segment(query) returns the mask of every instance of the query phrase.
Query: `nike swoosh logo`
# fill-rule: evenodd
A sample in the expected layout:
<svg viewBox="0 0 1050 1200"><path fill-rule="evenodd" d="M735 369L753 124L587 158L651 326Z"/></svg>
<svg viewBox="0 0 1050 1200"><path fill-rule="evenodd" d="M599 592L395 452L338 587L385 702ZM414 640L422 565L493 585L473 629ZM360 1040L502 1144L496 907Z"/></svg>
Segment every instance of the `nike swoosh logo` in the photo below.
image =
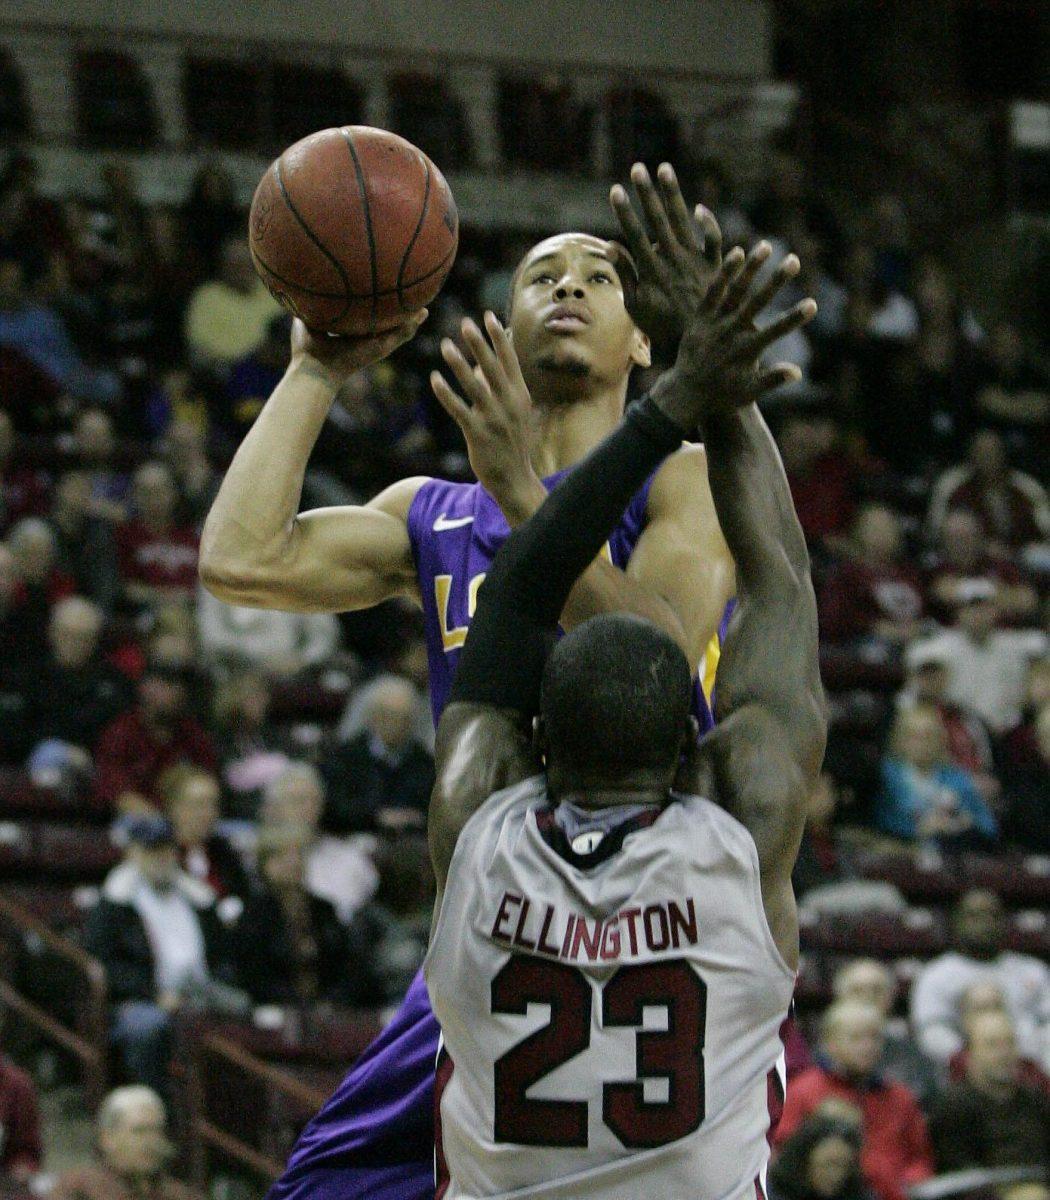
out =
<svg viewBox="0 0 1050 1200"><path fill-rule="evenodd" d="M441 513L432 526L435 531L445 531L460 528L474 522L474 516L467 516L462 518L452 519L448 519L445 513Z"/></svg>

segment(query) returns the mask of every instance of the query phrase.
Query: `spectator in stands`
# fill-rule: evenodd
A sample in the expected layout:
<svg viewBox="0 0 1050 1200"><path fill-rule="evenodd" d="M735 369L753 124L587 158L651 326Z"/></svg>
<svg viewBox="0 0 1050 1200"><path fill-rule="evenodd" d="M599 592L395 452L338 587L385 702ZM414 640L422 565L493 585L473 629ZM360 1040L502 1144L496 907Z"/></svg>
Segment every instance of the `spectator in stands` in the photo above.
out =
<svg viewBox="0 0 1050 1200"><path fill-rule="evenodd" d="M222 248L228 240L241 234L245 216L237 200L233 178L222 162L214 158L207 158L201 162L193 179L188 197L182 211L183 222L189 242L206 274L211 275L217 271Z"/></svg>
<svg viewBox="0 0 1050 1200"><path fill-rule="evenodd" d="M272 696L271 687L265 676L258 672L244 671L232 675L217 687L214 704L216 739L222 758L221 776L227 798L225 810L229 817L255 820L262 800L263 789L288 766L287 744L268 720Z"/></svg>
<svg viewBox="0 0 1050 1200"><path fill-rule="evenodd" d="M177 517L178 495L170 469L162 462L150 462L139 468L134 477L134 516L122 525L118 532L121 577L127 602L137 608L152 608L169 603L191 604L197 587L198 535L190 526L179 523Z"/></svg>
<svg viewBox="0 0 1050 1200"><path fill-rule="evenodd" d="M963 1047L951 1056L948 1065L948 1078L951 1083L960 1083L966 1079L969 1060L968 1046L971 1026L976 1019L989 1013L1003 1014L1010 1021L1007 998L999 986L989 982L982 982L973 985L964 993L959 1006L960 1022L963 1038ZM1050 1077L1036 1061L1018 1055L1017 1074L1018 1082L1029 1088L1042 1092L1050 1099Z"/></svg>
<svg viewBox="0 0 1050 1200"><path fill-rule="evenodd" d="M49 504L49 481L44 473L35 469L18 465L14 462L15 440L14 426L10 415L6 410L0 409L0 532L4 532L23 517L45 515Z"/></svg>
<svg viewBox="0 0 1050 1200"><path fill-rule="evenodd" d="M173 1178L168 1172L177 1152L167 1135L167 1118L164 1104L157 1092L148 1087L137 1085L118 1088L105 1097L96 1119L97 1161L92 1165L74 1168L61 1175L50 1193L51 1200L203 1200L199 1193Z"/></svg>
<svg viewBox="0 0 1050 1200"><path fill-rule="evenodd" d="M819 405L798 406L787 413L779 429L778 440L794 503L806 538L812 549L819 551L827 541L832 549L841 535L845 534L853 519L860 473L848 450L842 444L842 429Z"/></svg>
<svg viewBox="0 0 1050 1200"><path fill-rule="evenodd" d="M949 758L945 731L938 710L922 704L897 713L890 736L888 752L882 763L880 791L876 802L875 823L882 831L909 841L932 844L942 851L977 845L995 839L998 833L997 822L982 797L971 774L952 764Z"/></svg>
<svg viewBox="0 0 1050 1200"><path fill-rule="evenodd" d="M378 880L374 896L357 911L350 925L351 958L355 966L353 977L353 997L359 1005L385 1007L399 1003L423 961L428 943L433 897L433 885L425 836L421 832L402 831L382 837L376 851L375 864Z"/></svg>
<svg viewBox="0 0 1050 1200"><path fill-rule="evenodd" d="M222 245L218 275L201 285L192 295L186 315L185 339L192 358L199 364L210 366L223 373L235 362L259 347L265 339L269 322L281 309L254 271L246 239L239 234Z"/></svg>
<svg viewBox="0 0 1050 1200"><path fill-rule="evenodd" d="M994 771L993 749L988 729L979 717L947 699L948 667L944 654L929 646L909 656L909 675L904 688L897 698L897 708L902 712L920 706L934 709L938 713L944 731L948 758L953 765L970 773L982 797L994 812L1001 788Z"/></svg>
<svg viewBox="0 0 1050 1200"><path fill-rule="evenodd" d="M235 929L233 942L240 983L256 1004L295 1005L346 1005L350 995L351 956L346 927L341 923L331 903L306 891L303 831L292 827L272 827L262 830L257 849L258 886L251 894Z"/></svg>
<svg viewBox="0 0 1050 1200"><path fill-rule="evenodd" d="M178 495L178 521L199 531L217 493L220 480L210 462L207 453L206 424L182 418L172 421L165 433L162 446L163 458L172 474Z"/></svg>
<svg viewBox="0 0 1050 1200"><path fill-rule="evenodd" d="M837 1115L828 1115L818 1112L803 1123L781 1148L769 1172L768 1200L871 1200L871 1193L865 1183L860 1168L861 1134L858 1122L850 1122Z"/></svg>
<svg viewBox="0 0 1050 1200"><path fill-rule="evenodd" d="M36 1088L29 1074L18 1067L5 1055L0 1052L0 1182L9 1181L24 1183L41 1170L43 1155L39 1106ZM0 1024L4 1014L0 1009Z"/></svg>
<svg viewBox="0 0 1050 1200"><path fill-rule="evenodd" d="M1002 767L1007 774L1017 768L1036 764L1039 760L1036 725L1039 714L1050 702L1050 655L1034 660L1030 665L1026 682L1025 695L1021 721L1002 741L999 748Z"/></svg>
<svg viewBox="0 0 1050 1200"><path fill-rule="evenodd" d="M807 1119L828 1100L845 1101L863 1113L861 1161L862 1173L879 1200L904 1200L908 1188L933 1174L933 1163L925 1119L913 1094L902 1084L888 1081L878 1071L884 1033L884 1019L878 1008L853 1001L837 1001L826 1011L822 1023L822 1055L817 1065L796 1075L788 1089L782 1118L774 1136L777 1145L783 1145Z"/></svg>
<svg viewBox="0 0 1050 1200"><path fill-rule="evenodd" d="M91 481L91 498L93 515L118 524L126 519L132 481L128 474L115 465L117 446L112 420L108 413L100 409L86 409L80 414L73 429L72 446L75 457L81 468L87 472Z"/></svg>
<svg viewBox="0 0 1050 1200"><path fill-rule="evenodd" d="M128 705L131 689L128 679L101 658L99 651L104 615L94 603L77 596L60 601L54 608L48 627L50 656L43 668L29 683L37 741L55 740L92 753L103 730Z"/></svg>
<svg viewBox="0 0 1050 1200"><path fill-rule="evenodd" d="M20 588L29 618L42 629L46 627L51 610L56 603L74 593L75 583L71 576L61 570L58 563L56 538L50 525L42 518L28 517L22 519L10 532L8 540L20 581Z"/></svg>
<svg viewBox="0 0 1050 1200"><path fill-rule="evenodd" d="M327 665L339 649L339 625L336 617L329 613L301 613L228 605L200 586L197 595L197 618L201 650L211 668L228 671L251 668L276 677L292 677Z"/></svg>
<svg viewBox="0 0 1050 1200"><path fill-rule="evenodd" d="M157 782L157 795L164 812L173 827L180 867L190 876L208 885L220 901L228 897L245 898L250 890L248 876L235 849L216 829L220 805L220 788L215 776L192 765L180 764L167 769Z"/></svg>
<svg viewBox="0 0 1050 1200"><path fill-rule="evenodd" d="M955 906L952 916L952 950L926 963L912 986L910 1010L912 1028L920 1048L935 1061L946 1063L962 1046L961 1005L965 993L977 983L990 983L998 987L1006 997L1010 1014L1015 1023L1020 1053L1039 1062L1045 1062L1047 1033L1050 1029L1050 967L1034 957L1006 951L1006 922L1002 901L991 891L977 888L966 893Z"/></svg>
<svg viewBox="0 0 1050 1200"><path fill-rule="evenodd" d="M1050 506L1045 489L1034 477L1010 468L1004 440L995 430L983 429L971 438L967 462L943 472L934 484L927 516L928 533L932 537L939 535L949 512L961 509L971 512L979 519L984 546L1001 557L1008 557L1031 543L1050 539Z"/></svg>
<svg viewBox="0 0 1050 1200"><path fill-rule="evenodd" d="M49 520L55 543L57 568L72 579L78 593L91 599L106 613L111 612L119 594L119 568L115 537L110 523L92 512L91 479L85 471L70 471L61 477L56 487Z"/></svg>
<svg viewBox="0 0 1050 1200"><path fill-rule="evenodd" d="M978 515L966 507L948 511L940 528L938 551L926 559L926 578L932 611L944 625L955 623L959 606L969 586L976 581L992 584L1003 624L1017 624L1030 620L1038 611L1038 596L1036 591L1023 577L1017 565L1010 558L991 553Z"/></svg>
<svg viewBox="0 0 1050 1200"><path fill-rule="evenodd" d="M27 289L22 264L5 252L0 259L0 346L16 350L37 367L58 387L84 400L111 401L119 397L119 382L114 372L93 370L83 363L64 322L55 310L34 300Z"/></svg>
<svg viewBox="0 0 1050 1200"><path fill-rule="evenodd" d="M232 445L238 444L254 422L267 398L273 391L288 365L289 351L290 318L285 313L271 317L267 325L265 336L259 345L233 364L227 377L222 384L222 403L215 417L219 432L229 439Z"/></svg>
<svg viewBox="0 0 1050 1200"><path fill-rule="evenodd" d="M0 726L0 761L7 765L20 765L34 744L35 732L29 695L28 681L46 658L47 653L41 628L31 620L26 608L12 553L6 544L0 542L0 713L4 714Z"/></svg>
<svg viewBox="0 0 1050 1200"><path fill-rule="evenodd" d="M1038 454L1036 436L1040 428L1044 428L1050 415L1050 390L1045 373L1026 352L1023 340L1017 328L1008 322L1000 322L992 330L987 342L982 382L977 390L974 403L979 419L1025 446L1031 437L1031 449Z"/></svg>
<svg viewBox="0 0 1050 1200"><path fill-rule="evenodd" d="M792 874L792 881L796 897L800 899L816 889L843 882L854 874L849 855L836 836L834 820L839 800L839 789L836 781L830 773L823 771L807 799L806 821L798 854Z"/></svg>
<svg viewBox="0 0 1050 1200"><path fill-rule="evenodd" d="M124 812L149 807L160 775L170 766L187 761L213 774L218 768L217 754L211 739L202 726L187 713L188 690L192 681L185 670L155 660L148 663L138 683L136 703L110 723L101 734L96 751L96 795L109 806Z"/></svg>
<svg viewBox="0 0 1050 1200"><path fill-rule="evenodd" d="M1046 653L1048 643L1047 636L1039 630L1015 630L998 628L1000 610L996 602L994 586L984 579L961 584L957 592L958 608L957 627L941 631L912 644L905 655L908 664L933 655L948 666L947 696L951 702L980 716L997 739L1020 724L1030 662Z"/></svg>
<svg viewBox="0 0 1050 1200"><path fill-rule="evenodd" d="M268 828L293 827L301 833L305 860L304 882L308 893L331 902L342 921L348 921L375 891L377 879L372 859L374 839L366 836L339 838L320 832L321 815L325 806L324 782L316 768L304 762L292 762L265 787L261 814L260 837Z"/></svg>
<svg viewBox="0 0 1050 1200"><path fill-rule="evenodd" d="M140 814L126 818L122 827L128 842L126 859L107 876L99 901L89 916L85 932L85 947L103 963L113 1010L111 1034L128 1077L166 1094L173 1014L189 1000L203 996L211 979L225 972L225 936L215 910L215 896L209 887L179 869L174 830L167 820L157 815Z"/></svg>
<svg viewBox="0 0 1050 1200"><path fill-rule="evenodd" d="M1026 849L1041 854L1050 853L1050 701L1047 701L1034 720L1034 749L1020 761L1015 760L1004 768L1005 807L1004 824L1008 839Z"/></svg>
<svg viewBox="0 0 1050 1200"><path fill-rule="evenodd" d="M861 509L853 525L851 543L846 561L828 575L820 596L821 631L828 641L850 644L862 650L876 648L884 654L894 654L917 635L924 612L923 586L919 571L904 557L903 534L900 516L883 504L868 504Z"/></svg>
<svg viewBox="0 0 1050 1200"><path fill-rule="evenodd" d="M968 1025L966 1045L968 1053L965 1081L952 1084L931 1115L930 1127L938 1169L945 1172L982 1167L986 1168L1032 1166L1050 1169L1050 1097L1018 1082L1018 1051L1014 1025L1008 1013L991 1011L973 1017Z"/></svg>
<svg viewBox="0 0 1050 1200"><path fill-rule="evenodd" d="M374 829L377 812L382 809L411 809L421 814L426 812L434 779L432 756L414 739L414 728L420 699L411 683L396 676L386 676L373 682L368 706L363 714L364 728L351 740L336 746L324 759L323 766L329 800L323 819L324 827L334 833L360 832Z"/></svg>
<svg viewBox="0 0 1050 1200"><path fill-rule="evenodd" d="M885 965L873 959L857 959L843 966L836 973L833 982L834 1001L849 1001L872 1006L882 1014L885 1024L882 1052L876 1068L881 1074L907 1087L925 1109L941 1087L942 1073L935 1064L920 1051L912 1039L905 1020L892 1016L898 990L894 976Z"/></svg>

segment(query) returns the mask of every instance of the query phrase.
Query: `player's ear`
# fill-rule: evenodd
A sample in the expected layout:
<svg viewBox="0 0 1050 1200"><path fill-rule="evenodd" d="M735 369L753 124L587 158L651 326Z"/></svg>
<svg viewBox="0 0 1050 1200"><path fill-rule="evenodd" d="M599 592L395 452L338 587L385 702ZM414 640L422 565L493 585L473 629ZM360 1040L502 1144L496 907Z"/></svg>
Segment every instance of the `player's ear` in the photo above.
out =
<svg viewBox="0 0 1050 1200"><path fill-rule="evenodd" d="M636 326L632 334L632 339L630 355L630 359L633 366L645 368L651 366L652 359L650 338L641 329Z"/></svg>
<svg viewBox="0 0 1050 1200"><path fill-rule="evenodd" d="M541 762L546 762L548 744L546 727L542 716L538 715L533 718L532 733L532 746L534 757Z"/></svg>

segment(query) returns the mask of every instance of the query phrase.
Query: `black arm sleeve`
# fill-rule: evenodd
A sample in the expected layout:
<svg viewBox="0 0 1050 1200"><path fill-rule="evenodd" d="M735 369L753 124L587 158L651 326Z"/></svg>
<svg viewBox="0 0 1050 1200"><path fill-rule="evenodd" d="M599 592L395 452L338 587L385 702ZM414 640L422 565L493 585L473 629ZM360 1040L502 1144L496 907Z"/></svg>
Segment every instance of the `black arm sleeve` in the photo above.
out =
<svg viewBox="0 0 1050 1200"><path fill-rule="evenodd" d="M682 445L683 431L646 398L631 408L622 424L554 489L531 519L512 534L499 552L478 594L478 604L460 660L449 702L480 703L532 715L538 711L540 680L561 612L575 582L599 552L635 493L666 456Z"/></svg>

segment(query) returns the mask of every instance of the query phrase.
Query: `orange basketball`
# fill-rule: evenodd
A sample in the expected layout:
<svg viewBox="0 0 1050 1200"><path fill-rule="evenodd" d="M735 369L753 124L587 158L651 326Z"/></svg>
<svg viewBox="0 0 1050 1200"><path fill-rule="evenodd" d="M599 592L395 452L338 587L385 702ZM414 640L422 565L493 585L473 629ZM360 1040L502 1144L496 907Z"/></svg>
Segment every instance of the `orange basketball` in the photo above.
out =
<svg viewBox="0 0 1050 1200"><path fill-rule="evenodd" d="M313 330L358 336L373 335L391 329L436 297L452 266L458 245L458 214L450 188L435 164L410 142L390 132L362 125L322 130L295 143L270 165L255 191L249 219L249 243L256 270L276 299Z"/></svg>

